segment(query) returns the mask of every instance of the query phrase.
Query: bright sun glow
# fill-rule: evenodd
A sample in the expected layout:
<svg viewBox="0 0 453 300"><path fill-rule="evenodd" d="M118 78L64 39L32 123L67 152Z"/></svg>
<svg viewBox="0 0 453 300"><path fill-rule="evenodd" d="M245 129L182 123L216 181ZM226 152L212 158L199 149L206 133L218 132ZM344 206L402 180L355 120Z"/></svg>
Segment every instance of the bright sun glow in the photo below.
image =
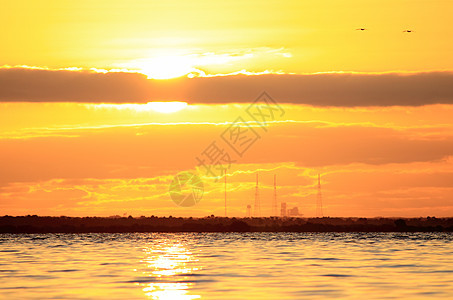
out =
<svg viewBox="0 0 453 300"><path fill-rule="evenodd" d="M134 70L146 75L151 79L167 79L179 77L187 75L200 74L204 74L202 67L227 64L236 61L252 58L254 54L248 53L243 53L239 55L236 53L213 53L209 52L205 53L201 53L183 54L167 50L165 54L161 53L153 54L148 58L134 60L127 63L116 64L115 66L132 70Z"/></svg>
<svg viewBox="0 0 453 300"><path fill-rule="evenodd" d="M152 110L162 113L172 113L177 112L187 107L189 105L185 102L148 102L150 103L146 104Z"/></svg>
<svg viewBox="0 0 453 300"><path fill-rule="evenodd" d="M193 71L194 69L191 64L191 60L186 57L182 56L162 56L148 61L144 63L140 67L141 71L145 74L150 78L157 79L166 79L178 77L185 75Z"/></svg>
<svg viewBox="0 0 453 300"><path fill-rule="evenodd" d="M154 111L161 113L172 113L180 111L187 107L188 105L186 102L170 101L168 102L149 102L145 104L100 104L88 105L98 109L116 109L121 110L125 109L130 110L134 110L140 112Z"/></svg>

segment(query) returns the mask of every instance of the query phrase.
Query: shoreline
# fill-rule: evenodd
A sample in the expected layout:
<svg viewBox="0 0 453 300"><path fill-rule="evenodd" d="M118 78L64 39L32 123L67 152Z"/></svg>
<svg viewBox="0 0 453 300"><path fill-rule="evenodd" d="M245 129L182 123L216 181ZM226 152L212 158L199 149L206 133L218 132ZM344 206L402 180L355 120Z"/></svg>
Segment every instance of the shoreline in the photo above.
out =
<svg viewBox="0 0 453 300"><path fill-rule="evenodd" d="M230 218L213 216L201 218L163 217L141 217L137 218L129 217L79 217L11 216L2 216L0 220L0 233L122 233L145 232L453 232L453 218L437 218L433 217L421 218L340 218L336 217L312 218L282 218L278 217Z"/></svg>

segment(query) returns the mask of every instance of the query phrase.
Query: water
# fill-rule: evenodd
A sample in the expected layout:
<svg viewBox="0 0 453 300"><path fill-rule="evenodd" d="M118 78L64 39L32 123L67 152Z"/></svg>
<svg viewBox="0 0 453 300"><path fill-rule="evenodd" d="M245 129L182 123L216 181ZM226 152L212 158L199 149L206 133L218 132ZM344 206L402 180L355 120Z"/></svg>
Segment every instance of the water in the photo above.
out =
<svg viewBox="0 0 453 300"><path fill-rule="evenodd" d="M177 234L143 233L137 234L76 234L0 235L0 299L173 299L260 299L347 298L385 299L398 298L453 298L453 235L446 233L362 233L209 233L199 234L185 233Z"/></svg>

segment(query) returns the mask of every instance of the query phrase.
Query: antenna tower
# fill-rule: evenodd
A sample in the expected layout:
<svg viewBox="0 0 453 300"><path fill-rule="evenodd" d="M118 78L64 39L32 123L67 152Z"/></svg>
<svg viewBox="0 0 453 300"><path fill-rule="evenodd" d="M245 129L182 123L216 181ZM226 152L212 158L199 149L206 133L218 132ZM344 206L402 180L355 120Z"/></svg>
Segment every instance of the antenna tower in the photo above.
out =
<svg viewBox="0 0 453 300"><path fill-rule="evenodd" d="M254 211L255 217L259 217L261 216L260 205L259 193L258 180L258 172L256 175L256 185L255 198Z"/></svg>
<svg viewBox="0 0 453 300"><path fill-rule="evenodd" d="M277 205L278 207L277 202L277 196L276 179L276 174L274 174L274 193L272 209L273 216L278 216Z"/></svg>
<svg viewBox="0 0 453 300"><path fill-rule="evenodd" d="M317 195L316 210L316 216L322 218L323 216L323 211L322 198L321 187L320 178L320 174L318 174L318 191Z"/></svg>
<svg viewBox="0 0 453 300"><path fill-rule="evenodd" d="M225 205L225 217L227 217L227 175L226 170L225 168L224 175L224 195L225 199L224 197L225 203L224 201Z"/></svg>

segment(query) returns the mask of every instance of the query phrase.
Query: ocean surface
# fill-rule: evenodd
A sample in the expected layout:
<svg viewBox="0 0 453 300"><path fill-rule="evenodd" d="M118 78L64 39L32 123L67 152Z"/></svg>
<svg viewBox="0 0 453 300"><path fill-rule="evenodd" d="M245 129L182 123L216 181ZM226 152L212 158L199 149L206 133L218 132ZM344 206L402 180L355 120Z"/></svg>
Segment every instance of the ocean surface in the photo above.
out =
<svg viewBox="0 0 453 300"><path fill-rule="evenodd" d="M200 234L192 233L171 234L167 233L138 233L134 234L48 234L0 235L0 299L239 299L302 299L325 298L378 299L411 298L453 298L453 235L448 233L204 233Z"/></svg>

